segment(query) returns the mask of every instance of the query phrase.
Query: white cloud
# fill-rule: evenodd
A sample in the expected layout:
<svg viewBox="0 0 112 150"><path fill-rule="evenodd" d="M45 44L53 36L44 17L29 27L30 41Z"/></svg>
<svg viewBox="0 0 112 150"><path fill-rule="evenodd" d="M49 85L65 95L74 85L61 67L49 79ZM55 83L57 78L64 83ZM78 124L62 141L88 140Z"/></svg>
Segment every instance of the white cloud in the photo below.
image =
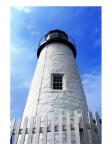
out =
<svg viewBox="0 0 112 150"><path fill-rule="evenodd" d="M21 83L20 88L24 88L29 89L31 84L31 79L28 80Z"/></svg>
<svg viewBox="0 0 112 150"><path fill-rule="evenodd" d="M11 89L13 92L18 89L29 89L30 88L32 79L30 78L26 80L20 80L18 84L14 85L16 84L12 84L11 86Z"/></svg>
<svg viewBox="0 0 112 150"><path fill-rule="evenodd" d="M22 46L24 47L20 46L16 47L17 46L11 46L11 56L14 57L12 56L17 57L21 57L21 61L23 59L24 61L24 57L25 55L27 60L28 58L30 60L36 58L36 54L37 52L32 50L31 49L29 53L27 53L28 51L27 47ZM37 34L39 34L38 32ZM35 32L35 34L36 34L36 33ZM20 44L21 46L21 43Z"/></svg>
<svg viewBox="0 0 112 150"><path fill-rule="evenodd" d="M101 110L101 77L100 73L92 73L90 74L84 74L82 77L82 82L84 89L87 100L88 105L90 110L94 111L93 112L97 111L100 112Z"/></svg>
<svg viewBox="0 0 112 150"><path fill-rule="evenodd" d="M19 54L20 52L20 50L19 49L15 47L11 47L11 53L14 54Z"/></svg>
<svg viewBox="0 0 112 150"><path fill-rule="evenodd" d="M36 29L37 28L36 25L29 24L27 27L29 29Z"/></svg>
<svg viewBox="0 0 112 150"><path fill-rule="evenodd" d="M31 34L34 35L39 35L40 33L40 32L36 30L36 25L32 24L29 24L27 27Z"/></svg>
<svg viewBox="0 0 112 150"><path fill-rule="evenodd" d="M26 13L30 13L31 11L31 9L29 8L25 8L22 10Z"/></svg>
<svg viewBox="0 0 112 150"><path fill-rule="evenodd" d="M39 35L41 33L37 31L32 31L32 35Z"/></svg>
<svg viewBox="0 0 112 150"><path fill-rule="evenodd" d="M31 27L33 26L29 24L27 27L29 29L33 28Z"/></svg>
<svg viewBox="0 0 112 150"><path fill-rule="evenodd" d="M31 12L31 8L29 7L15 7L16 10L25 12L26 13L30 13Z"/></svg>

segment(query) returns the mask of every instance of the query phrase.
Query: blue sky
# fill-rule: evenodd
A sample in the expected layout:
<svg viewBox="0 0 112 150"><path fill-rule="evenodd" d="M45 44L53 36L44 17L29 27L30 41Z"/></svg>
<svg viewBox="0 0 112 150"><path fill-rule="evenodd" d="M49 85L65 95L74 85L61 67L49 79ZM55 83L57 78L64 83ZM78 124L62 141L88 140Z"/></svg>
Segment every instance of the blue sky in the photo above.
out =
<svg viewBox="0 0 112 150"><path fill-rule="evenodd" d="M37 53L38 43L42 36L46 34L50 30L55 29L59 29L64 31L70 35L74 40L76 44L77 54L76 62L79 70L87 100L88 105L90 110L95 111L101 112L101 7L38 7L12 7L11 10L10 33L11 39L10 37L11 51L11 112L11 118L17 118L21 117L25 106L28 94L35 69L36 65L38 61L36 53Z"/></svg>

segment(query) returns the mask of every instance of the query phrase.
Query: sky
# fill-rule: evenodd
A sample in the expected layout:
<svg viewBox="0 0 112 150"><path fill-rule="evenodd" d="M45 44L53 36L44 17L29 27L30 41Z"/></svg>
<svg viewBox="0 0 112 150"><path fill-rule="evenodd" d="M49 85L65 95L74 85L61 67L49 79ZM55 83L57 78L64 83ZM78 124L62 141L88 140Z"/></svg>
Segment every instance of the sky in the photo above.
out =
<svg viewBox="0 0 112 150"><path fill-rule="evenodd" d="M101 7L60 7L39 7L33 6L35 7L11 7L10 14L10 36L11 58L11 83L10 100L11 98L10 109L10 114L11 118L18 118L22 117L25 106L30 88L31 83L36 66L38 62L37 54L38 44L40 40L45 34L51 30L55 29L59 29L64 31L70 35L74 40L76 45L77 53L76 61L81 78L88 104L89 108L93 113L97 111L101 114L101 54Z"/></svg>

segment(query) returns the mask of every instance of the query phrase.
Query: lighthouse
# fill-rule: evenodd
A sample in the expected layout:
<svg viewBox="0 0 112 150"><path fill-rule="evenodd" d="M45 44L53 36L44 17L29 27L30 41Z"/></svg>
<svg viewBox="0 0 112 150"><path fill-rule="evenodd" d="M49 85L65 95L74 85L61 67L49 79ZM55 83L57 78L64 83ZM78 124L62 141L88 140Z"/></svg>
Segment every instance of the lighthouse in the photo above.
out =
<svg viewBox="0 0 112 150"><path fill-rule="evenodd" d="M76 63L77 52L76 51L76 47L74 43L71 39L69 35L63 31L56 29L58 30L53 30L49 32L40 40L37 52L38 61L32 81L28 97L22 119L16 121L12 121L11 126L11 134L10 143L19 144L80 144L84 144L101 143L101 122L97 112L96 115L96 119L93 118L92 113L88 109L87 103L80 76Z"/></svg>
<svg viewBox="0 0 112 150"><path fill-rule="evenodd" d="M76 63L76 58L77 54L75 45L70 38L66 33L60 30L52 30L45 35L40 42L39 45L37 52L38 61L34 75L26 104L23 116L23 119L25 116L30 117L36 117L37 115L46 116L46 115L52 113L57 114L61 112L72 112L75 110L79 113L83 111L87 112L88 110L86 99L78 70Z"/></svg>

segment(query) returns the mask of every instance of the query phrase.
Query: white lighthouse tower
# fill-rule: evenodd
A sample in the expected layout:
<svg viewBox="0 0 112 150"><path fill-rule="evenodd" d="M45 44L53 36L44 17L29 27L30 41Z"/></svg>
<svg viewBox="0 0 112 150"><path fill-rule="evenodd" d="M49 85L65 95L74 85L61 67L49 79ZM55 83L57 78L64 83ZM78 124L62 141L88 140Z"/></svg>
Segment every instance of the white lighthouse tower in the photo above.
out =
<svg viewBox="0 0 112 150"><path fill-rule="evenodd" d="M34 75L28 97L22 119L18 122L16 127L15 122L12 122L11 129L11 134L10 143L18 143L24 144L28 143L41 144L59 144L57 143L64 144L62 143L68 144L72 143L73 144L78 143L76 144L83 143L101 143L101 125L99 117L96 112L96 119L93 119L92 114L88 109L86 100L83 88L78 70L75 62L76 56L76 48L74 44L70 39L68 35L64 32L59 30L52 30L45 35L42 39L39 44L38 51L37 50L38 63Z"/></svg>
<svg viewBox="0 0 112 150"><path fill-rule="evenodd" d="M38 51L37 50L38 61L36 69L34 75L29 93L29 94L25 108L23 117L27 116L30 117L39 115L43 116L52 112L56 113L69 111L70 112L75 110L79 112L82 111L88 111L87 103L86 100L81 81L79 73L77 68L75 58L76 60L76 50L75 46L71 41L66 33L62 31L58 30L52 30L44 36L44 38L40 41Z"/></svg>

